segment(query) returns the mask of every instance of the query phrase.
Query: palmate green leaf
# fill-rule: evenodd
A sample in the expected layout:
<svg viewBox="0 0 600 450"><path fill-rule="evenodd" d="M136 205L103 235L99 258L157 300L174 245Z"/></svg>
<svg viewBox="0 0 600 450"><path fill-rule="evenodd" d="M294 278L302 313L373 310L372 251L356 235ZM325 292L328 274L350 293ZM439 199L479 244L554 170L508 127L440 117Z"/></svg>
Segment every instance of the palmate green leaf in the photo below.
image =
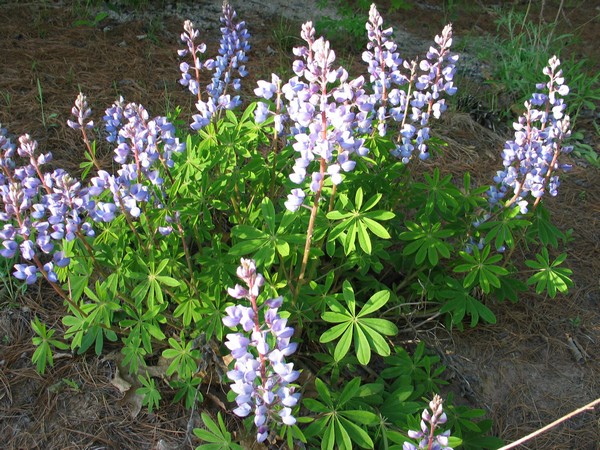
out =
<svg viewBox="0 0 600 450"><path fill-rule="evenodd" d="M548 212L541 204L535 209L533 220L533 227L530 228L529 232L529 236L537 236L542 244L547 247L549 244L556 249L558 246L558 239L564 240L566 235L550 221L550 217Z"/></svg>
<svg viewBox="0 0 600 450"><path fill-rule="evenodd" d="M220 412L217 415L219 425L217 425L207 413L203 412L201 414L201 418L207 430L196 428L194 430L194 434L203 441L211 443L198 446L197 449L208 450L242 450L242 447L232 441L231 433L227 429Z"/></svg>
<svg viewBox="0 0 600 450"><path fill-rule="evenodd" d="M308 398L303 399L304 406L311 411L318 414L317 418L305 431L306 437L318 437L321 443L321 449L332 449L337 448L352 449L353 445L363 448L373 448L373 444L365 430L359 425L374 425L378 423L379 419L375 413L370 411L356 408L352 400L357 398L361 391L361 377L356 377L345 385L341 393L332 395L327 387L318 377L314 382L321 401ZM346 404L351 408L345 409Z"/></svg>
<svg viewBox="0 0 600 450"><path fill-rule="evenodd" d="M353 342L358 362L366 365L371 359L371 350L383 356L389 355L390 349L382 335L395 335L398 331L396 326L390 321L383 319L365 317L374 313L387 303L391 294L387 291L380 291L372 295L360 311L356 315L354 292L350 283L346 279L343 284L342 296L349 307L345 308L335 300L328 304L329 308L333 310L324 312L321 317L327 322L337 324L326 331L320 336L320 342L327 343L339 338L334 350L333 356L336 361L341 361L347 354Z"/></svg>
<svg viewBox="0 0 600 450"><path fill-rule="evenodd" d="M98 357L102 353L104 332L102 328L97 325L91 325L83 335L80 348L78 350L77 354L82 354L86 352L94 343L95 345L95 351Z"/></svg>
<svg viewBox="0 0 600 450"><path fill-rule="evenodd" d="M34 341L34 345L38 345L32 356L32 362L36 364L36 369L38 373L42 375L45 373L46 367L48 365L52 367L54 366L52 352L49 346L45 343L37 343Z"/></svg>
<svg viewBox="0 0 600 450"><path fill-rule="evenodd" d="M73 315L71 316L68 315L63 317L62 321L64 325L71 327L65 333L65 338L70 339L73 337L70 335L79 331L87 329L89 322L88 318L89 314L96 306L96 305L89 303L84 303L79 305L80 310L74 309L71 311Z"/></svg>
<svg viewBox="0 0 600 450"><path fill-rule="evenodd" d="M452 246L443 240L451 236L455 233L451 230L446 230L441 228L441 223L426 223L418 224L407 220L406 224L408 231L401 233L399 237L401 240L412 241L404 247L403 254L407 256L415 253L415 264L420 265L427 259L432 266L438 265L440 255L445 258L449 258Z"/></svg>
<svg viewBox="0 0 600 450"><path fill-rule="evenodd" d="M79 300L83 294L84 288L89 285L89 280L93 272L92 264L90 258L72 258L71 266L71 270L69 274L69 282L70 298L75 302L79 301Z"/></svg>
<svg viewBox="0 0 600 450"><path fill-rule="evenodd" d="M166 349L162 352L162 356L166 359L173 359L166 372L167 376L169 376L176 372L177 372L182 379L189 379L196 369L197 365L196 360L199 356L199 352L196 350L192 350L193 341L188 342L186 343L182 332L180 336L181 343L170 337L168 341L172 348Z"/></svg>
<svg viewBox="0 0 600 450"><path fill-rule="evenodd" d="M481 252L477 247L474 247L472 256L462 250L459 254L468 264L459 264L454 268L454 272L468 272L463 282L464 288L469 288L478 283L484 293L491 293L492 287L500 289L501 283L500 277L504 276L508 274L508 270L503 267L494 265L502 260L502 255L497 254L489 256L491 248L488 243Z"/></svg>
<svg viewBox="0 0 600 450"><path fill-rule="evenodd" d="M182 316L182 320L185 327L189 326L192 322L196 323L203 317L199 310L201 306L197 297L190 296L181 302L177 307L173 313L175 318Z"/></svg>
<svg viewBox="0 0 600 450"><path fill-rule="evenodd" d="M135 393L143 396L142 404L147 407L150 414L156 406L158 409L161 398L162 398L160 392L156 386L155 380L148 375L145 377L139 374L138 378L143 386L137 389Z"/></svg>
<svg viewBox="0 0 600 450"><path fill-rule="evenodd" d="M480 317L486 322L492 324L496 324L496 318L492 311L489 308L479 301L465 292L463 295L457 295L446 303L444 305L440 310L441 313L451 313L452 317L452 323L455 325L459 325L467 313L471 316L471 320L470 324L471 328L475 327L479 322Z"/></svg>
<svg viewBox="0 0 600 450"><path fill-rule="evenodd" d="M536 293L541 294L545 289L551 298L555 297L557 292L566 293L573 284L569 277L572 273L571 269L558 267L566 260L566 254L560 254L551 264L547 248L542 248L541 254L536 255L536 261L528 260L524 262L527 266L538 271L527 280L527 285L536 284Z"/></svg>
<svg viewBox="0 0 600 450"><path fill-rule="evenodd" d="M353 206L346 196L339 196L345 200L338 202L338 209L328 213L326 217L330 220L341 220L341 222L335 225L329 234L327 245L328 251L331 252L332 242L337 239L342 243L345 254L348 255L356 249L357 239L361 250L367 254L371 254L373 249L373 245L370 233L382 239L389 239L390 235L384 227L376 221L391 220L396 215L387 211L370 211L382 198L382 194L377 194L369 199L363 204L363 192L362 188L357 188L355 195L355 201Z"/></svg>
<svg viewBox="0 0 600 450"><path fill-rule="evenodd" d="M520 213L520 208L517 206L510 209L504 209L499 220L495 221L483 222L479 227L480 230L489 230L485 237L485 243L488 244L493 241L496 249L499 249L506 245L511 249L514 245L513 232L527 227L531 224L528 220L516 218Z"/></svg>
<svg viewBox="0 0 600 450"><path fill-rule="evenodd" d="M42 323L37 316L31 322L31 326L37 336L33 337L32 340L33 344L37 347L32 357L32 362L36 363L36 368L39 374L44 374L47 365L53 366L54 364L53 356L51 346L64 350L69 346L53 338L55 330L48 330L45 324Z"/></svg>
<svg viewBox="0 0 600 450"><path fill-rule="evenodd" d="M144 357L147 353L140 345L141 343L139 336L131 335L125 339L124 346L121 350L123 356L123 365L128 367L128 373L131 374L137 373L140 365L145 366Z"/></svg>

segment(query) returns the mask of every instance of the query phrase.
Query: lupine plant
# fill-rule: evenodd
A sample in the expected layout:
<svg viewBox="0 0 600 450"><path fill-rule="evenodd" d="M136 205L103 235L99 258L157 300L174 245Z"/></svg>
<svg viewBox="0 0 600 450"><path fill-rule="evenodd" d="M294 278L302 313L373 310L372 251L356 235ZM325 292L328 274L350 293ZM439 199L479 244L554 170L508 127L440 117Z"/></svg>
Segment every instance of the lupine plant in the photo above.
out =
<svg viewBox="0 0 600 450"><path fill-rule="evenodd" d="M502 153L504 165L490 186L473 186L468 173L459 181L429 164L421 177L411 174L410 167L432 156L430 122L446 112L448 98L458 90L453 81L458 56L451 52L452 27L446 26L424 57L404 62L376 7L372 5L366 25L368 44L362 56L367 76L354 76L336 62L335 52L307 21L299 32L305 44L294 50L293 77L285 81L277 74L256 83L257 101L236 112L243 103L238 93L251 37L227 1L223 8L220 46L215 58L205 58L208 49L189 20L184 25L180 83L198 100L188 129L178 129L172 124L186 122L178 116L152 116L143 106L120 99L106 110L98 127L84 94L77 96L68 125L80 136L87 155L81 181L60 169L45 170L52 154L42 152L28 134L13 142L4 128L0 133L1 256L15 260L14 276L29 285L45 280L63 300L63 327L49 329L36 317L33 360L41 372L53 365L52 348L102 352L106 346L121 349L121 367L139 380L147 408L159 407L161 395L147 365L159 354L169 362L164 377L189 409L202 399L203 378L230 386L231 414L242 419L233 435L203 413L208 430L197 430L197 437L237 448L231 441L252 434L257 441L334 448L477 448L499 444L497 439L485 436L491 426L480 411L454 407L449 397L443 410L439 393L444 369L437 356L428 353L423 343L406 350L395 343L400 324L411 316L440 317L449 328L497 321L486 298L515 300L528 283L552 297L571 286L564 255L556 251L568 236L553 226L543 205L544 194L557 195L559 169L566 169L563 141L570 132L563 97L569 92L556 57L543 72L550 80L538 86ZM108 145L114 153L115 171L103 167L95 156L98 145ZM534 252L534 259L521 262L513 258L516 248ZM416 432L419 414L431 394L436 393Z"/></svg>

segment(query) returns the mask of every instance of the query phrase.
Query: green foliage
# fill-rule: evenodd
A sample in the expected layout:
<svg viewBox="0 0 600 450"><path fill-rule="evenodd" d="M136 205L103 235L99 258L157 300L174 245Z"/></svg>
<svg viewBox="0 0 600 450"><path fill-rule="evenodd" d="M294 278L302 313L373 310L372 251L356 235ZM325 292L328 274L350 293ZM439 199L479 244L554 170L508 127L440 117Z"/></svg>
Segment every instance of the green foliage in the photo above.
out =
<svg viewBox="0 0 600 450"><path fill-rule="evenodd" d="M138 378L143 387L137 388L135 393L143 397L142 401L142 405L147 407L149 413L152 413L153 409L158 407L161 399L161 395L159 390L154 379L148 375L145 376L139 375Z"/></svg>
<svg viewBox="0 0 600 450"><path fill-rule="evenodd" d="M536 261L526 259L525 264L537 272L527 280L527 285L535 285L536 294L540 294L545 291L552 298L556 297L557 292L565 293L573 284L569 276L573 273L569 268L559 267L565 260L567 255L565 253L561 254L551 263L547 248L542 248L541 254L536 254Z"/></svg>
<svg viewBox="0 0 600 450"><path fill-rule="evenodd" d="M364 11L368 12L370 2L363 0L358 0L355 5L354 2L340 1L321 0L316 4L322 8L329 6L333 6L336 10L337 16L333 18L322 14L320 19L316 21L315 25L318 32L326 37L335 44L342 44L349 51L364 47L366 43L364 28ZM335 45L340 49L341 45Z"/></svg>
<svg viewBox="0 0 600 450"><path fill-rule="evenodd" d="M380 202L383 194L377 194L369 199L363 204L363 191L360 186L355 192L354 206L345 195L340 195L340 204L337 210L332 211L327 214L328 219L336 221L341 221L329 232L328 245L328 253L332 254L335 247L333 241L337 239L342 243L346 255L353 253L356 249L355 245L357 240L362 251L370 255L373 250L373 246L370 233L382 239L390 239L390 235L386 229L379 222L393 219L396 216L391 212L381 210L369 211L373 208Z"/></svg>
<svg viewBox="0 0 600 450"><path fill-rule="evenodd" d="M32 357L32 361L36 364L36 368L40 374L44 374L48 364L53 368L54 362L52 352L52 347L53 347L63 350L69 349L67 345L53 337L56 331L52 329L48 330L45 324L41 323L37 316L31 323L33 331L38 335L32 338L33 344L37 347Z"/></svg>
<svg viewBox="0 0 600 450"><path fill-rule="evenodd" d="M485 294L490 293L493 288L500 288L500 276L508 274L508 270L495 264L502 260L502 255L498 254L490 255L491 248L488 243L481 252L474 246L472 255L462 251L458 253L466 263L457 265L454 269L455 272L468 272L462 285L466 288L471 288L477 284Z"/></svg>
<svg viewBox="0 0 600 450"><path fill-rule="evenodd" d="M451 324L462 329L462 322L466 314L471 317L470 326L475 327L479 322L480 317L487 323L496 324L496 317L492 311L480 301L470 294L470 292L464 289L464 282L462 286L458 281L453 278L447 277L445 286L439 291L438 296L445 300L445 304L439 309L441 313L450 314ZM489 276L494 276L493 271Z"/></svg>
<svg viewBox="0 0 600 450"><path fill-rule="evenodd" d="M243 447L232 441L232 435L227 429L220 412L217 415L218 425L214 421L206 412L201 412L201 419L207 429L194 428L194 433L196 436L206 443L196 447L196 450L242 450Z"/></svg>
<svg viewBox="0 0 600 450"><path fill-rule="evenodd" d="M190 341L186 343L182 334L180 337L180 341L178 341L173 338L169 338L169 342L171 348L164 350L162 354L164 358L172 360L166 372L167 376L169 376L177 372L182 379L190 379L192 375L196 372L197 362L200 356L200 352L192 349L193 341Z"/></svg>
<svg viewBox="0 0 600 450"><path fill-rule="evenodd" d="M482 223L479 228L482 230L488 230L485 239L486 245L493 241L495 249L501 249L505 247L512 248L514 247L514 239L513 235L514 231L518 231L524 229L531 224L529 221L520 218L519 207L515 206L515 207L504 209L497 220L492 220Z"/></svg>
<svg viewBox="0 0 600 450"><path fill-rule="evenodd" d="M375 351L378 355L385 356L390 355L390 348L383 336L392 336L397 334L398 328L391 322L385 319L365 317L378 310L388 302L391 294L387 291L380 291L376 293L365 303L360 312L356 313L356 302L353 289L349 281L344 281L342 296L345 306L333 298L328 305L331 310L322 314L323 321L338 324L321 334L320 342L327 343L339 338L333 356L338 363L348 352L353 341L356 355L360 364L368 364L371 358L371 351Z"/></svg>
<svg viewBox="0 0 600 450"><path fill-rule="evenodd" d="M105 11L99 11L91 18L78 19L73 22L73 26L77 27L78 26L97 27L103 20L110 15Z"/></svg>
<svg viewBox="0 0 600 450"><path fill-rule="evenodd" d="M336 446L340 449L352 449L354 444L361 448L374 448L372 439L363 427L376 424L379 420L375 413L366 409L360 409L354 401L359 394L361 381L358 377L349 381L339 394L332 394L320 378L315 380L315 386L319 395L319 400L308 398L304 399L304 406L316 414L316 419L305 431L306 437L321 436L321 450L333 450Z"/></svg>
<svg viewBox="0 0 600 450"><path fill-rule="evenodd" d="M442 229L442 223L430 223L426 222L416 223L408 220L405 227L409 230L400 234L399 239L407 241L411 241L404 247L403 256L414 255L415 265L421 265L427 260L433 266L438 264L440 257L446 258L450 258L451 245L446 243L444 239L453 235L453 230Z"/></svg>
<svg viewBox="0 0 600 450"><path fill-rule="evenodd" d="M334 18L322 13L315 24L317 31L321 34L325 36L339 48L342 48L348 51L354 51L358 49L363 48L366 43L364 17L368 16L369 8L373 2L370 0L356 0L352 1L340 0L317 0L317 6L322 9L329 7L335 9L336 13ZM406 11L412 9L412 4L406 0L391 0L388 11L389 13L400 10Z"/></svg>

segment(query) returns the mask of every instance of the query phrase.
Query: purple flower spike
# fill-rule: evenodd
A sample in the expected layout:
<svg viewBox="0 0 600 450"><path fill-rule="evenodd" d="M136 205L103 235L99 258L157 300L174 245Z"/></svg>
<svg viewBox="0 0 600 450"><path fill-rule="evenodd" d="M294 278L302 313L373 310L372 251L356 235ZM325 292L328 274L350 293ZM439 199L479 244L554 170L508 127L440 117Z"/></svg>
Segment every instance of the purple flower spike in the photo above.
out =
<svg viewBox="0 0 600 450"><path fill-rule="evenodd" d="M277 424L293 425L296 421L292 411L299 399L299 395L290 384L297 380L300 372L293 370L293 363L286 363L284 358L296 350L298 344L289 342L294 330L287 326L287 320L280 317L277 311L284 301L282 297L266 300L263 306L262 323L256 300L265 281L263 275L257 272L254 260L241 258L241 263L237 270L238 277L246 284L246 288L239 285L227 292L236 299L244 298L250 301L251 306L235 305L226 307L226 315L222 320L224 325L231 328L241 325L245 333L231 333L226 336L227 340L226 344L235 360L234 367L227 375L232 381L231 390L237 394L236 399L237 407L232 411L240 417L245 417L253 413L257 432L257 442L263 442L268 437L269 429Z"/></svg>
<svg viewBox="0 0 600 450"><path fill-rule="evenodd" d="M419 149L419 158L427 159L429 155L426 143L429 137L427 124L431 116L438 119L447 108L442 94L453 95L457 91L452 81L456 70L454 65L458 57L449 53L452 42L452 29L450 25L446 26L440 35L434 39L439 48L431 47L424 60L408 62L402 60L397 52L397 44L392 40L393 28L383 29L383 20L373 3L369 15L369 20L366 25L368 39L367 50L363 54L363 59L368 65L368 70L373 91L368 100L371 117L377 120L377 129L381 137L387 133L387 122L389 118L401 123L402 130L392 154L402 159L405 164L410 160L415 149ZM401 86L409 84L408 90Z"/></svg>
<svg viewBox="0 0 600 450"><path fill-rule="evenodd" d="M188 55L192 56L192 65L185 61L180 64L182 77L179 81L182 85L188 87L189 91L198 98L196 106L199 113L193 116L192 129L197 131L209 124L215 114L222 110L234 109L242 103L239 95L232 96L227 90L239 91L241 87L240 77L245 77L248 73L244 65L248 58L246 54L250 48L248 41L250 36L243 21L238 21L236 13L226 0L223 4L221 36L218 54L215 58L201 61L200 56L207 51L204 43L196 44L196 40L199 36L199 31L195 30L192 23L187 19L184 24L184 32L181 36L182 42L186 44L187 48L178 51L179 56L183 57ZM211 82L205 87L207 97L205 101L201 89L200 73L204 70L213 71ZM235 71L240 78L234 78Z"/></svg>
<svg viewBox="0 0 600 450"><path fill-rule="evenodd" d="M307 46L295 48L294 53L298 58L293 64L293 69L296 75L279 89L279 79L273 75L272 82L260 81L254 93L267 99L277 94L275 117L277 131L281 133L283 121L288 120L293 124L291 129L293 141L292 145L297 154L290 180L295 184L303 186L292 190L285 205L287 209L293 212L298 210L309 191L319 196L327 177L334 184L342 183L342 173L354 169L354 163L349 162L353 153L363 156L368 152L364 145L364 140L355 138L354 133L361 123L367 129L365 113L361 117L360 112L372 109L367 103L369 99L364 94L362 77L349 81L347 71L342 67L334 68L336 54L330 47L330 42L321 37L315 40L315 30L312 22L307 22L302 27L301 35ZM259 104L256 113L257 122L264 120L269 112L264 104ZM285 107L280 100L284 97L286 102Z"/></svg>
<svg viewBox="0 0 600 450"><path fill-rule="evenodd" d="M93 128L94 124L93 121L88 121L86 124L86 120L90 117L92 112L88 105L86 97L83 93L79 93L75 101L75 105L72 109L72 114L78 120L75 122L71 120L67 120L68 126L73 129Z"/></svg>
<svg viewBox="0 0 600 450"><path fill-rule="evenodd" d="M412 430L408 431L408 436L413 439L420 439L419 446L406 442L403 445L403 450L415 450L419 449L436 450L453 450L448 446L450 433L449 430L439 434L435 435L435 431L439 426L444 424L447 420L446 415L443 411L443 402L441 397L437 393L429 404L430 411L426 409L422 412L421 431L416 431Z"/></svg>
<svg viewBox="0 0 600 450"><path fill-rule="evenodd" d="M557 163L559 156L570 152L573 147L563 146L563 141L571 135L569 115L564 114L566 105L561 97L569 93L569 89L565 82L558 58L554 56L549 60L548 65L542 72L549 77L549 82L536 85L536 87L544 92L535 93L525 104L526 111L513 126L515 130L514 139L506 142L502 155L504 170L498 171L494 180L497 185L489 187L488 198L491 207L501 205L500 201L512 190L512 196L503 206L518 205L522 214L527 213L531 200L535 208L546 191L552 196L557 195L559 180L555 173L558 169L569 170L571 166Z"/></svg>

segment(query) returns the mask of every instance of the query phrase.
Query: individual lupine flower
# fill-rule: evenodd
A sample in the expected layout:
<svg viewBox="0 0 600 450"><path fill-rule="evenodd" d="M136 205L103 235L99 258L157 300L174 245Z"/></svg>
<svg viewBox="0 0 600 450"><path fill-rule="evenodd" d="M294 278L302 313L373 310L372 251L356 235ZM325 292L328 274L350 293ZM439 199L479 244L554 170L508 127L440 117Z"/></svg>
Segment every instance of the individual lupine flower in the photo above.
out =
<svg viewBox="0 0 600 450"><path fill-rule="evenodd" d="M436 429L447 421L446 415L443 411L442 399L437 393L429 404L429 408L431 412L426 408L422 413L421 430L419 431L410 430L407 435L413 439L420 439L418 447L413 444L406 442L403 445L403 450L415 450L419 449L436 450L453 450L448 445L448 439L450 435L450 430L444 432L436 435L435 434Z"/></svg>
<svg viewBox="0 0 600 450"><path fill-rule="evenodd" d="M254 91L256 96L269 100L274 97L275 109L273 113L274 117L274 127L278 134L283 133L284 125L287 119L287 115L285 113L285 105L282 99L281 80L276 74L272 74L271 82L260 80L257 82L258 86ZM261 123L265 121L270 113L268 105L263 102L258 102L255 112L255 119L257 123Z"/></svg>
<svg viewBox="0 0 600 450"><path fill-rule="evenodd" d="M295 352L298 344L290 342L294 329L287 325L287 319L282 319L278 312L283 302L282 297L267 300L259 309L257 299L265 280L263 276L256 272L255 261L242 258L236 274L246 286L238 285L228 289L229 295L239 300L244 299L248 300L252 306L234 305L226 308L227 315L222 319L224 325L233 328L242 327L244 333L231 333L227 335L225 344L235 360L234 367L227 374L232 381L231 390L236 393L236 407L232 412L243 418L253 413L257 432L257 442L264 442L274 422L292 426L297 421L291 411L297 404L300 395L291 384L298 378L300 372L293 370L293 363L285 363L285 357ZM260 308L263 312L261 321Z"/></svg>
<svg viewBox="0 0 600 450"><path fill-rule="evenodd" d="M36 282L37 278L37 269L34 265L20 264L14 264L15 272L12 273L17 279L24 280L26 284L30 285Z"/></svg>
<svg viewBox="0 0 600 450"><path fill-rule="evenodd" d="M72 109L72 115L77 119L77 123L71 120L67 120L67 125L73 129L92 128L94 124L93 121L88 121L86 124L86 120L90 117L92 112L88 105L86 96L81 93L80 92L76 99L75 104Z"/></svg>
<svg viewBox="0 0 600 450"><path fill-rule="evenodd" d="M517 203L522 214L527 212L532 197L535 207L547 191L551 196L556 196L560 178L554 173L559 169L566 170L570 169L570 165L557 163L559 156L570 152L572 147L563 145L563 140L570 136L570 117L564 114L566 105L561 97L569 94L569 89L565 82L558 58L553 56L542 72L551 79L546 83L537 84L536 88L545 92L536 92L525 104L526 111L513 125L515 130L514 139L506 142L502 153L504 170L498 171L494 179L496 185L489 188L488 195L489 204L496 206L512 189L512 197L504 204L505 208Z"/></svg>
<svg viewBox="0 0 600 450"><path fill-rule="evenodd" d="M9 259L14 257L17 249L19 248L19 246L15 241L9 240L4 240L2 244L4 248L0 251L0 255L4 257Z"/></svg>

